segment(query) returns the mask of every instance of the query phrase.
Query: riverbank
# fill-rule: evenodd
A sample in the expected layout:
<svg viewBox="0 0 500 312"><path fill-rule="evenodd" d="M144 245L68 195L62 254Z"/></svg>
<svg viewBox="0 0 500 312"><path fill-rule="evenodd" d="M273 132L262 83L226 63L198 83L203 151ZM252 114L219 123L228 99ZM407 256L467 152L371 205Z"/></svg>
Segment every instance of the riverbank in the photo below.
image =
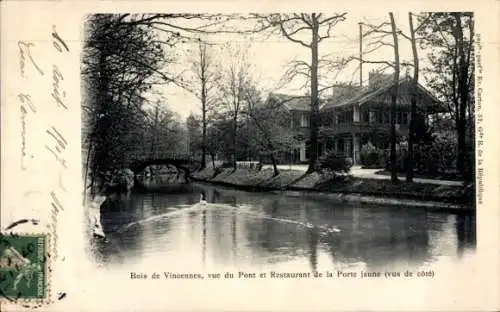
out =
<svg viewBox="0 0 500 312"><path fill-rule="evenodd" d="M291 196L309 196L333 199L341 201L356 202L371 204L398 205L408 205L439 209L462 210L474 210L472 188L461 185L438 185L427 183L411 183L404 181L394 184L387 180L352 177L348 175L336 176L316 173L306 174L300 171L292 170L282 170L278 176L274 177L271 169L258 170L246 169L239 169L235 171L231 169L222 169L216 176L213 169L209 168L192 174L194 180L213 184L234 187L244 190L253 191L284 192Z"/></svg>

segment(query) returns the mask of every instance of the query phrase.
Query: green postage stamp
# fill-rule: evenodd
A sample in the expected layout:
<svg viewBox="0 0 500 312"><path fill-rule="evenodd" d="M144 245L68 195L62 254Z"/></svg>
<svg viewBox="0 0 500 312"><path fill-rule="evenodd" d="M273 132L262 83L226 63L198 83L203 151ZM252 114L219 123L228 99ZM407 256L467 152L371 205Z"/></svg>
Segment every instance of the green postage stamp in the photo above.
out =
<svg viewBox="0 0 500 312"><path fill-rule="evenodd" d="M47 296L47 249L47 236L43 234L0 234L0 300L30 300L45 299Z"/></svg>

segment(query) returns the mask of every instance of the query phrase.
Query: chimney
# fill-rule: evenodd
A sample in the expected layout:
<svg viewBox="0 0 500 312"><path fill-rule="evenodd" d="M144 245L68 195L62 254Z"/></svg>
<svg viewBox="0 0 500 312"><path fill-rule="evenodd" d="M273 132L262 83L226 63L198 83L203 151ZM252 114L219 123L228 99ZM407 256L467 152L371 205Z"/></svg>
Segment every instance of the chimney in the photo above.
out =
<svg viewBox="0 0 500 312"><path fill-rule="evenodd" d="M386 74L376 71L370 71L369 74L369 87L371 87L371 88L380 86L380 85L385 83L391 79L392 79L392 75L390 74Z"/></svg>
<svg viewBox="0 0 500 312"><path fill-rule="evenodd" d="M354 97L357 95L360 89L359 85L356 85L348 83L337 83L333 85L332 86L332 94L330 100L331 103L337 104L341 103Z"/></svg>

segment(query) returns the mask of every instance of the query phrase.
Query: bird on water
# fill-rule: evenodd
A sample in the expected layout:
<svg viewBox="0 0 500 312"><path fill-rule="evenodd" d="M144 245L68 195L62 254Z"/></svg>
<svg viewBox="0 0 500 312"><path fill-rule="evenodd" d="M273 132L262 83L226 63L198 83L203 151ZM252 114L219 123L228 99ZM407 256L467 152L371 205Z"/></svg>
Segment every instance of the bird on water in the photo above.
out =
<svg viewBox="0 0 500 312"><path fill-rule="evenodd" d="M208 204L207 203L205 196L204 192L203 194L202 192L200 195L200 200L199 204L204 205Z"/></svg>

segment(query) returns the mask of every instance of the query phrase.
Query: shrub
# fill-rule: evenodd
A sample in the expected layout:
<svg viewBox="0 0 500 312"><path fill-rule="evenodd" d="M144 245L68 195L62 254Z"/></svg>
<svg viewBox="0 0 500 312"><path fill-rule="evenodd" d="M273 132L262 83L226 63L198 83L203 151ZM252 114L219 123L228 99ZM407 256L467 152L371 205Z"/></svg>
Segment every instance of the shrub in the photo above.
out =
<svg viewBox="0 0 500 312"><path fill-rule="evenodd" d="M213 179L214 178L218 175L224 171L222 167L220 166L219 166L215 168L213 174L211 178Z"/></svg>
<svg viewBox="0 0 500 312"><path fill-rule="evenodd" d="M454 170L456 168L457 154L457 148L456 139L448 137L436 137L430 144L418 145L415 146L415 167L418 171L428 173L443 173L450 170Z"/></svg>
<svg viewBox="0 0 500 312"><path fill-rule="evenodd" d="M347 158L342 155L342 156L337 155L335 152L332 151L328 151L325 156L321 157L320 162L319 161L321 169L333 172L343 172L348 173L350 170L352 166L352 162Z"/></svg>
<svg viewBox="0 0 500 312"><path fill-rule="evenodd" d="M399 144L396 145L396 167L398 172L402 172L406 171L407 157L407 143L408 142L404 141ZM385 155L386 167L387 170L391 170L391 161L390 156L391 152L390 149L388 149L384 151Z"/></svg>
<svg viewBox="0 0 500 312"><path fill-rule="evenodd" d="M233 168L233 163L229 162L224 162L218 167L222 169Z"/></svg>
<svg viewBox="0 0 500 312"><path fill-rule="evenodd" d="M123 169L118 169L113 172L110 180L107 184L108 192L114 192L127 191L131 189L134 185L134 180L135 176L133 171L127 168Z"/></svg>
<svg viewBox="0 0 500 312"><path fill-rule="evenodd" d="M212 178L214 178L221 173L224 172L224 169L233 168L233 164L230 162L229 162L226 161L221 163L214 168L214 172Z"/></svg>
<svg viewBox="0 0 500 312"><path fill-rule="evenodd" d="M452 138L444 137L437 137L431 142L423 143L414 145L414 169L421 173L429 173L433 174L440 173L444 173L450 170L454 170L456 166L457 155L456 140ZM397 170L402 172L407 170L407 142L405 141L397 145ZM390 150L386 150L386 155L387 159L386 164L386 168L390 171Z"/></svg>
<svg viewBox="0 0 500 312"><path fill-rule="evenodd" d="M385 158L385 154L384 150L377 148L369 142L369 143L362 146L360 153L360 161L362 166L366 168L379 168L384 166Z"/></svg>

